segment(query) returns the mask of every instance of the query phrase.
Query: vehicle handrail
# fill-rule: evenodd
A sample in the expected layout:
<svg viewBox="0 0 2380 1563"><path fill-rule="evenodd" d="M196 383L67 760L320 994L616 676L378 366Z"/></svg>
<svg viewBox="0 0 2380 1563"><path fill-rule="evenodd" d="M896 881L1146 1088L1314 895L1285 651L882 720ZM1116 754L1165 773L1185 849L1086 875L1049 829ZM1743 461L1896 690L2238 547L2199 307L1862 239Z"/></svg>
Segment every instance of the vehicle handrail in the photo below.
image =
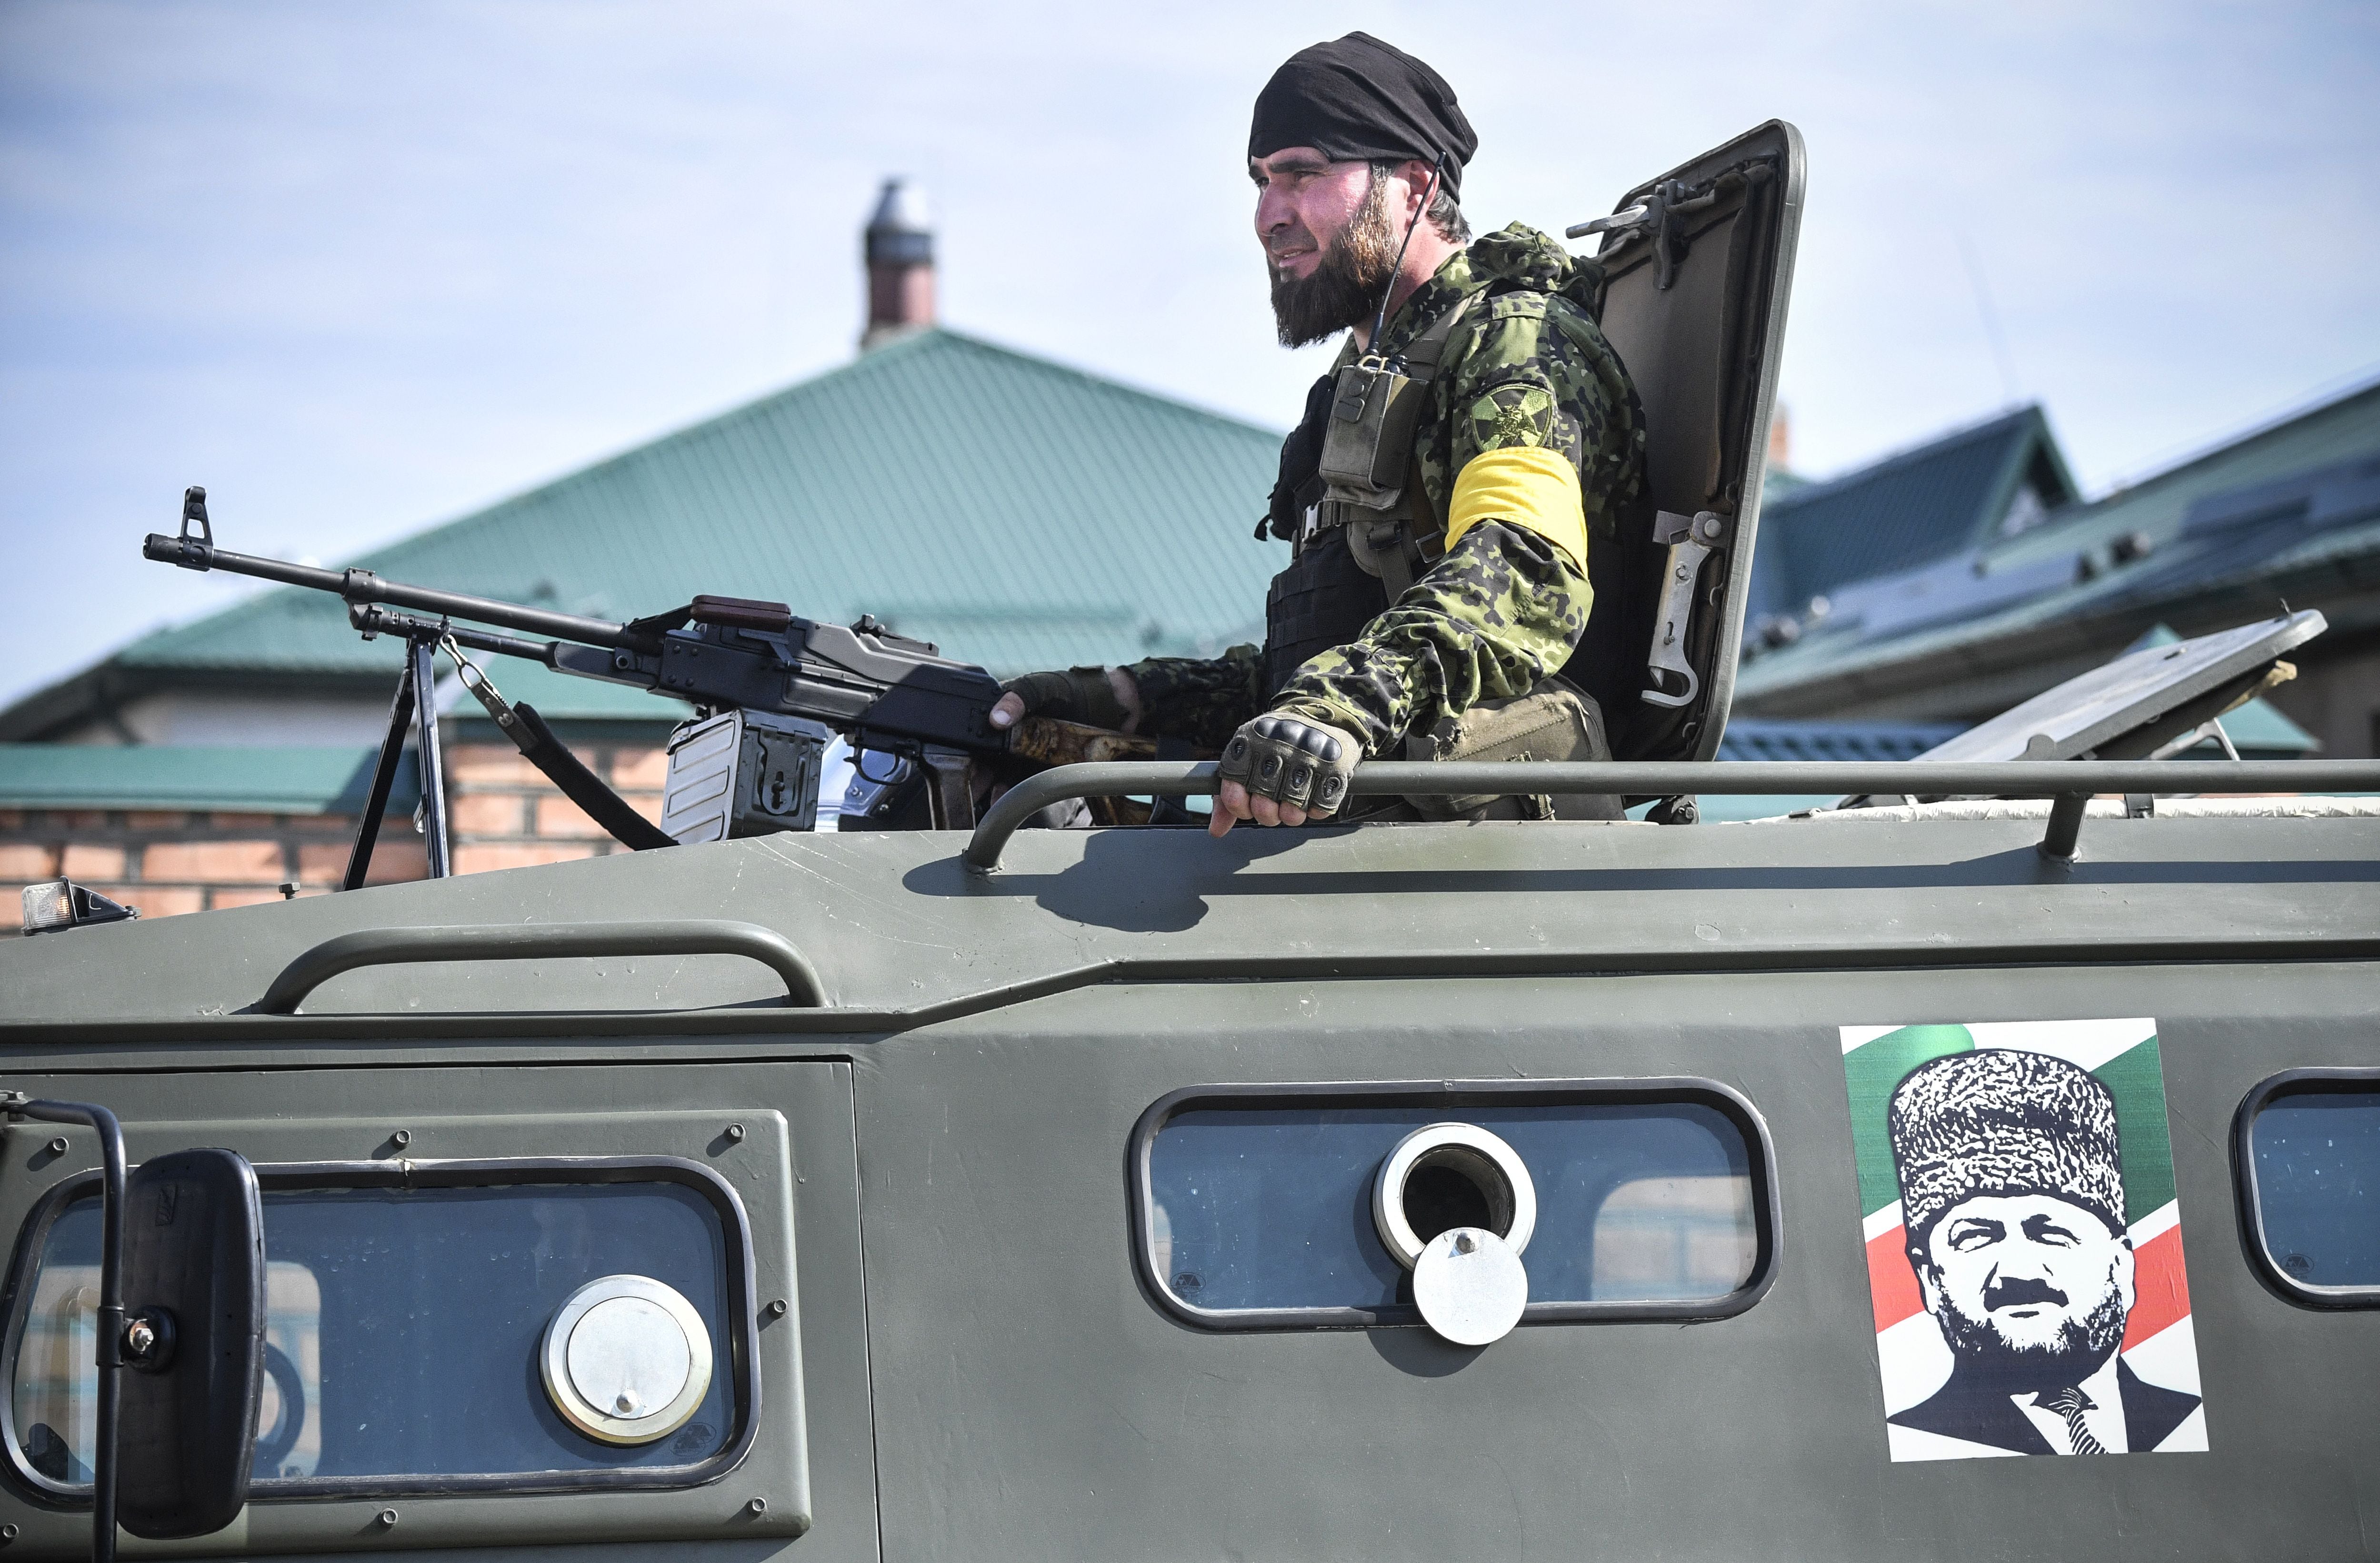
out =
<svg viewBox="0 0 2380 1563"><path fill-rule="evenodd" d="M2101 794L2169 794L2380 792L2380 760L2191 761L2025 760L1992 762L1820 761L1578 762L1376 761L1358 766L1350 782L1351 795L1552 794L1716 795L1803 794L1979 795L2071 799L2078 822L2081 801ZM984 873L997 867L1005 844L1028 817L1054 803L1088 797L1212 795L1218 788L1215 761L1085 763L1051 769L1015 784L987 812L962 854L966 866Z"/></svg>
<svg viewBox="0 0 2380 1563"><path fill-rule="evenodd" d="M318 986L345 972L369 966L428 963L628 955L726 954L742 956L767 965L784 981L789 1006L817 1008L827 1005L826 990L817 969L781 932L756 924L734 920L687 919L537 925L464 925L370 928L334 937L302 952L275 977L252 1012L290 1015Z"/></svg>

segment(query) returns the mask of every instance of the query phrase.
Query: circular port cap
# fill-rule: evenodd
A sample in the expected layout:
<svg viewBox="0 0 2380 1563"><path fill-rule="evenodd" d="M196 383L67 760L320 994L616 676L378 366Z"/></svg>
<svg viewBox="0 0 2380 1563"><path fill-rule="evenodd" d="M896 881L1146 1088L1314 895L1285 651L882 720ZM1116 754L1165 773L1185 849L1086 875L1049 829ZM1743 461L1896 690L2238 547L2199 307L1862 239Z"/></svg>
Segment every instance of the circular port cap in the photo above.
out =
<svg viewBox="0 0 2380 1563"><path fill-rule="evenodd" d="M669 1436L689 1420L708 1391L713 1366L712 1344L702 1317L683 1295L662 1282L643 1276L615 1275L592 1280L572 1292L547 1325L540 1355L543 1382L559 1413L580 1432L608 1444L642 1445Z"/></svg>
<svg viewBox="0 0 2380 1563"><path fill-rule="evenodd" d="M1536 1218L1536 1195L1527 1166L1507 1142L1480 1125L1449 1121L1413 1130L1398 1142L1378 1169L1371 1195L1376 1230L1390 1254L1408 1268L1415 1266L1427 1242L1415 1230L1406 1207L1407 1184L1418 1170L1439 1166L1475 1185L1506 1246L1515 1257L1528 1245Z"/></svg>
<svg viewBox="0 0 2380 1563"><path fill-rule="evenodd" d="M1501 1339L1516 1326L1527 1302L1528 1279L1523 1261L1504 1239L1483 1228L1449 1229L1426 1244L1413 1269L1413 1287L1416 1304L1429 1328L1452 1344L1483 1347Z"/></svg>

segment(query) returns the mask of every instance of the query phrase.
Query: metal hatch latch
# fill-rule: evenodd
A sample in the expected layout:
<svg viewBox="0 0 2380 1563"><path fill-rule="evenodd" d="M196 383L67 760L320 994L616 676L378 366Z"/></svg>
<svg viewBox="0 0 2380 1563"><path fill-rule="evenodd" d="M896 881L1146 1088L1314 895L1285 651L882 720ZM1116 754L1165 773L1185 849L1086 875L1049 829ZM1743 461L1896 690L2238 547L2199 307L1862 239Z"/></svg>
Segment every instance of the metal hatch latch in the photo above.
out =
<svg viewBox="0 0 2380 1563"><path fill-rule="evenodd" d="M1565 237L1573 239L1597 234L1631 234L1640 230L1651 236L1657 267L1656 290L1668 291L1687 248L1682 218L1713 206L1718 198L1716 188L1692 195L1682 182L1672 179L1657 184L1640 201L1609 216L1566 227Z"/></svg>
<svg viewBox="0 0 2380 1563"><path fill-rule="evenodd" d="M1640 693L1643 702L1674 709L1689 705L1698 695L1701 681L1687 658L1686 648L1702 564L1726 538L1727 519L1716 512L1703 511L1692 516L1665 511L1657 513L1654 541L1668 546L1663 591L1649 650L1646 672L1648 686Z"/></svg>

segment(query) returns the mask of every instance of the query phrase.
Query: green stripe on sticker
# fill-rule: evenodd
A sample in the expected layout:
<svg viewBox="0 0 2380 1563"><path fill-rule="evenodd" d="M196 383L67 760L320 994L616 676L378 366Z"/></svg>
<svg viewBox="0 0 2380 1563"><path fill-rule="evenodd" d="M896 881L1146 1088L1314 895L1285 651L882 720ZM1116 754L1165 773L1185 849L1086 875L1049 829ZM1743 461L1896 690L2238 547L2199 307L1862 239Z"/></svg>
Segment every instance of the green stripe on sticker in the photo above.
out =
<svg viewBox="0 0 2380 1563"><path fill-rule="evenodd" d="M2120 1160L2128 1224L2137 1222L2176 1198L2168 1114L2161 1075L2161 1058L2156 1037L2151 1036L2093 1072L2115 1097Z"/></svg>
<svg viewBox="0 0 2380 1563"><path fill-rule="evenodd" d="M1888 1132L1887 1109L1892 1090L1911 1070L1936 1058L1974 1049L1973 1038L1965 1026L1952 1024L1911 1025L1879 1036L1843 1056L1863 1218L1886 1208L1900 1197L1896 1168ZM2151 1076L2155 1080L2154 1045L2151 1041ZM2158 1098L2158 1123L2163 1124L2161 1092Z"/></svg>

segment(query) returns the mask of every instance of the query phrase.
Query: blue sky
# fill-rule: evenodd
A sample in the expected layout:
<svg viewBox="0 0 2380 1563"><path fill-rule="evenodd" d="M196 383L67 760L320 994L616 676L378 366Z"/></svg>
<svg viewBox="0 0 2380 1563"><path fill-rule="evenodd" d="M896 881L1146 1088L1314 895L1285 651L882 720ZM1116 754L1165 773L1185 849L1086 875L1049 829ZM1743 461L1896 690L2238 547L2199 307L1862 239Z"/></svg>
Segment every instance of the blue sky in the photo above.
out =
<svg viewBox="0 0 2380 1563"><path fill-rule="evenodd" d="M837 6L520 0L369 6L4 1L0 33L0 700L65 674L137 633L228 601L237 585L140 562L140 536L172 527L184 484L205 482L226 546L330 559L455 515L848 359L861 319L857 230L883 175L915 177L937 218L946 323L1269 425L1287 424L1319 358L1272 345L1241 158L1252 93L1295 47L1361 26L1427 57L1453 82L1483 139L1464 188L1474 225L1560 225L1607 211L1621 190L1767 116L1795 120L1811 148L1809 200L1783 373L1797 467L1824 474L2037 397L2092 492L2380 371L2380 7L2362 5L1578 5L1528 12L1466 5Z"/></svg>

